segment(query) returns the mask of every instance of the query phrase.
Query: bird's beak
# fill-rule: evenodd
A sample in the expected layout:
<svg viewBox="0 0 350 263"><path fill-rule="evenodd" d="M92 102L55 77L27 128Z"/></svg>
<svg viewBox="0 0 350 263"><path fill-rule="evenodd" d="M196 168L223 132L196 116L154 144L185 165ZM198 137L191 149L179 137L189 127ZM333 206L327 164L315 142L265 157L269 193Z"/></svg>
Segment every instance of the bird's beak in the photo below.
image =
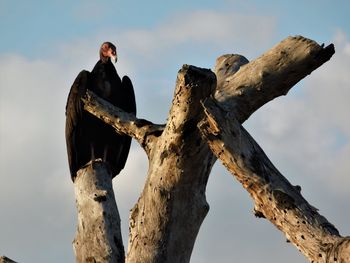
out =
<svg viewBox="0 0 350 263"><path fill-rule="evenodd" d="M116 63L118 59L117 54L111 56L111 61L114 63Z"/></svg>

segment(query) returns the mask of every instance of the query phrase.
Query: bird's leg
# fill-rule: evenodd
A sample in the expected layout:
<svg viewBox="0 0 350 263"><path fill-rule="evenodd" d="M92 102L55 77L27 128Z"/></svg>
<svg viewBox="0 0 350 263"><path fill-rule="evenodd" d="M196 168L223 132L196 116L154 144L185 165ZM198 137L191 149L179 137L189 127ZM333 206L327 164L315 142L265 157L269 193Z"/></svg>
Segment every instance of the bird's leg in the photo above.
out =
<svg viewBox="0 0 350 263"><path fill-rule="evenodd" d="M94 162L95 160L95 156L94 147L92 143L90 144L91 156L91 161Z"/></svg>
<svg viewBox="0 0 350 263"><path fill-rule="evenodd" d="M104 147L103 162L106 162L107 160L107 158L108 146L106 146Z"/></svg>

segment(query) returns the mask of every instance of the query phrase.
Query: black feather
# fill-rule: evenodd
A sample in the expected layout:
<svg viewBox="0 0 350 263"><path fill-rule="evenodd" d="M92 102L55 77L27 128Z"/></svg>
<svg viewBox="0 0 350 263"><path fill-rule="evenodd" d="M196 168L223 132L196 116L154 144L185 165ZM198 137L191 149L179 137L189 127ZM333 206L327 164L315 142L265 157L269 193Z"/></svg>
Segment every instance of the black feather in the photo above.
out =
<svg viewBox="0 0 350 263"><path fill-rule="evenodd" d="M80 72L73 84L69 93L66 108L66 139L68 158L72 180L74 181L78 170L91 160L100 158L106 161L110 168L114 178L124 168L129 152L131 141L130 137L123 135L118 135L113 128L94 116L84 110L81 99L85 94L88 88L104 99L127 112L136 114L136 105L134 92L132 82L128 77L124 76L122 82L110 60L104 63L100 59L97 63L91 73L87 71Z"/></svg>

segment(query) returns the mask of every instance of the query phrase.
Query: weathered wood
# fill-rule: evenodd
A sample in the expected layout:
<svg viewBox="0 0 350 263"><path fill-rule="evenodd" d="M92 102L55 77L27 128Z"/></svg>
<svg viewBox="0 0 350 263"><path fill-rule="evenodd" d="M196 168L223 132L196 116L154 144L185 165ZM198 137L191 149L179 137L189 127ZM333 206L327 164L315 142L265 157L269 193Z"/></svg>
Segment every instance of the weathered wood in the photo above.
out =
<svg viewBox="0 0 350 263"><path fill-rule="evenodd" d="M237 73L218 75L218 86L216 90L215 97L218 101L221 107L226 109L241 123L248 119L251 114L268 102L281 95L286 95L291 88L298 82L324 63L329 60L334 53L334 48L333 44L326 47L320 46L315 41L299 36L287 38L266 52L261 56L249 63L245 64L244 58L240 58L236 63L231 63L232 58L230 56L222 57L217 60L218 64L223 65L228 64L226 70L228 73L230 67L236 68L239 64L241 67ZM220 65L215 68L220 69Z"/></svg>
<svg viewBox="0 0 350 263"><path fill-rule="evenodd" d="M244 56L237 54L226 54L217 58L214 70L215 73L217 78L217 90L223 89L227 81L226 79L227 79L237 72L241 67L249 62Z"/></svg>
<svg viewBox="0 0 350 263"><path fill-rule="evenodd" d="M202 130L206 127L216 126L220 133L220 121L216 123L205 116L199 102L213 95L216 99L216 104L225 111L225 120L233 120L237 125L243 122L258 108L277 97L286 94L292 86L330 58L334 52L333 44L325 48L312 41L301 37L289 37L260 57L249 63L244 57L237 55L225 55L217 60L216 70L218 81L216 86L214 75L209 71L191 66L184 66L179 72L173 101L166 126L154 124L144 120L140 120L100 101L92 96L87 99L85 109L110 124L119 132L134 137L146 151L149 159L149 167L147 179L142 193L130 216L130 235L126 262L189 262L192 249L200 226L209 208L205 196L205 190L209 174L216 158L212 153L206 141L215 138L215 134L207 133L210 138L202 139L197 128L197 123L204 119L200 126ZM274 205L279 209L274 220L284 224L285 212L289 213L296 201L307 213L309 219L298 221L310 231L322 231L327 234L325 241L333 245L330 249L319 252L319 261L330 255L334 256L341 251L348 251L348 241L339 237L336 229L300 196L294 200L288 198L298 192L299 187L287 187L287 193L283 187L289 183L273 166L270 162L266 164L254 155L249 155L252 164L247 161L245 153L241 156L239 170L245 181L245 176L255 179L244 167L253 167L252 173L259 174L269 167L275 176L270 176L268 180L277 180L270 192L271 203L265 205ZM267 191L263 183L247 183L247 190L263 194ZM314 233L307 231L308 235L294 236L292 242L311 238ZM256 208L256 216L269 216L268 212L262 209L259 202ZM239 146L241 137L231 134L231 139ZM226 141L220 145L222 153L214 153L220 158L225 150ZM314 229L312 220L316 221L319 226ZM316 254L316 250L311 249L312 256ZM229 158L229 162L236 162L237 160ZM297 246L307 246L303 242ZM248 147L256 147L253 143Z"/></svg>
<svg viewBox="0 0 350 263"><path fill-rule="evenodd" d="M215 155L219 159L250 194L256 204L254 210L256 216L266 218L285 234L288 240L294 244L311 262L350 262L348 261L340 261L340 258L349 258L350 252L349 247L350 237L342 238L335 227L302 197L300 187L291 185L285 177L276 169L260 147L238 121L232 118L228 120L224 111L220 109L213 99L209 99L205 101L204 106L206 117L199 125L202 134Z"/></svg>
<svg viewBox="0 0 350 263"><path fill-rule="evenodd" d="M142 194L130 215L130 231L128 251L126 262L130 263L143 262L181 263L189 262L194 243L201 224L208 211L209 207L206 201L205 192L206 183L213 163L213 156L205 142L201 139L196 124L203 116L203 112L200 106L200 100L209 96L213 91L216 85L215 75L209 70L203 69L185 65L179 72L176 85L175 93L167 124L157 143L153 148L149 157L150 161L148 175Z"/></svg>
<svg viewBox="0 0 350 263"><path fill-rule="evenodd" d="M78 213L78 224L76 236L73 244L77 263L97 262L102 263L121 263L125 262L125 256L121 233L119 212L117 208L112 185L112 175L106 164L99 159L90 163L78 171L76 179L74 183L76 202Z"/></svg>

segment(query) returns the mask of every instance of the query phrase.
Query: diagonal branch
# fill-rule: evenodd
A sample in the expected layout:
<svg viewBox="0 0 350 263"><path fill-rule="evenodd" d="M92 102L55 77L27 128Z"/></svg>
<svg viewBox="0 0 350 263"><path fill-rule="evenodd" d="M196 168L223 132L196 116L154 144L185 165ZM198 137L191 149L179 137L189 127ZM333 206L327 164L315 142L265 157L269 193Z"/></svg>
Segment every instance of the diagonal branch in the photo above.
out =
<svg viewBox="0 0 350 263"><path fill-rule="evenodd" d="M316 42L301 36L287 38L266 52L261 56L249 63L244 57L236 55L234 57L226 55L220 57L217 61L216 72L218 79L218 86L214 97L219 101L220 106L231 112L232 115L241 123L248 119L251 114L268 102L281 95L286 95L291 88L302 79L331 58L335 51L333 44L326 47L320 46ZM234 63L231 62L234 58Z"/></svg>
<svg viewBox="0 0 350 263"><path fill-rule="evenodd" d="M219 108L213 99L207 99L203 104L206 116L206 118L199 124L199 128L204 138L213 152L250 194L255 202L255 216L266 218L285 234L288 240L294 244L311 262L347 262L339 260L343 257L345 259L349 257L350 253L350 241L349 237L344 238L340 237L337 229L322 216L318 214L317 209L310 205L302 196L300 187L291 185L285 177L276 169L260 147L236 119L228 120L224 111Z"/></svg>
<svg viewBox="0 0 350 263"><path fill-rule="evenodd" d="M92 92L88 90L85 98L83 98L84 105L84 109L102 120L108 124L115 128L116 132L130 136L137 140L147 153L151 150L152 146L155 141L162 133L164 129L165 125L153 124L152 122L142 119L138 119L134 114L126 112L99 97Z"/></svg>

